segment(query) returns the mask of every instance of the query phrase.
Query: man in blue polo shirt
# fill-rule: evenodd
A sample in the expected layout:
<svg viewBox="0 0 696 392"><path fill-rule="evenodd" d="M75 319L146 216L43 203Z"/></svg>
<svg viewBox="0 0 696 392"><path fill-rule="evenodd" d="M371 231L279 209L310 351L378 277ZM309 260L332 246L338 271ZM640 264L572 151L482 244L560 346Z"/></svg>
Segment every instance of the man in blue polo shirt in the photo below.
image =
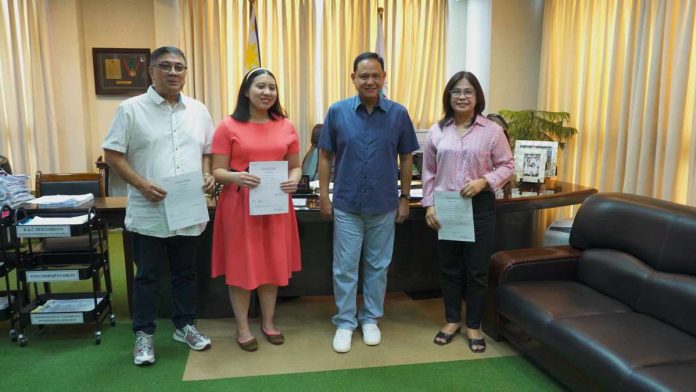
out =
<svg viewBox="0 0 696 392"><path fill-rule="evenodd" d="M360 323L365 345L379 345L382 336L376 322L382 315L388 268L392 256L394 237L394 222L401 223L409 216L409 200L412 171L412 152L419 149L414 128L406 108L381 96L381 90L386 76L383 59L376 53L366 52L357 56L353 64L352 80L359 95L335 103L329 109L321 131L319 145L320 151L319 170L321 215L334 217L333 259L333 279L335 299L338 311L332 320L337 329L333 342L333 350L341 353L350 351L353 331ZM363 305L356 319L356 298L361 249L364 255L363 288ZM333 207L329 194L329 182L333 158L335 158L334 170ZM400 172L401 196L396 182ZM397 165L397 154L400 161L401 171Z"/></svg>

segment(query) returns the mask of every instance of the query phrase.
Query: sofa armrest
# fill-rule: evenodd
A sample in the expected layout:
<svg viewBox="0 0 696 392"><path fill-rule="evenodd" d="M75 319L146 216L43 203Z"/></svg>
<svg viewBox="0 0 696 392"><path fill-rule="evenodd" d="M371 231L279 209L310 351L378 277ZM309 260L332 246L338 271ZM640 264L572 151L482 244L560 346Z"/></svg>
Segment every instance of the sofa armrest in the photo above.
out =
<svg viewBox="0 0 696 392"><path fill-rule="evenodd" d="M486 294L486 304L482 323L483 331L492 338L498 341L503 339L500 332L505 320L497 311L494 293L501 283L512 281L535 280L575 280L577 262L583 251L569 246L556 246L552 247L521 249L497 252L491 258L489 273L489 282Z"/></svg>
<svg viewBox="0 0 696 392"><path fill-rule="evenodd" d="M537 280L574 280L578 260L583 251L569 246L553 246L555 247L533 248L496 252L491 258L489 283L495 287L505 282L512 281Z"/></svg>

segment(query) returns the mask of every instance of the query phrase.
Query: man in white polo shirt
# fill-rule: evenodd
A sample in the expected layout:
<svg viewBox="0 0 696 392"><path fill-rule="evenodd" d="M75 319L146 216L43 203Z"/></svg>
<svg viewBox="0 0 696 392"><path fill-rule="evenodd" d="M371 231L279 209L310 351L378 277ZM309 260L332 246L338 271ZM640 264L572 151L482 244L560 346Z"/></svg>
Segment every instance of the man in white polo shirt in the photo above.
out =
<svg viewBox="0 0 696 392"><path fill-rule="evenodd" d="M167 192L159 185L163 178L198 171L203 177L203 187L206 194L214 190L214 180L210 173L210 149L214 129L210 114L202 103L180 93L185 83L187 67L185 55L179 48L161 47L151 53L149 71L153 83L146 93L126 100L120 104L103 144L105 160L128 184L128 199L125 221L125 228L134 233L134 253L137 270L133 290L133 331L137 335L133 353L135 365L153 364L155 360L153 337L156 326L156 292L159 260L167 259L171 274L172 300L172 320L176 328L174 339L185 343L195 350L203 350L211 346L211 340L199 332L194 324L196 300L195 262L198 239L205 227L205 223L176 230L169 230L163 202Z"/></svg>

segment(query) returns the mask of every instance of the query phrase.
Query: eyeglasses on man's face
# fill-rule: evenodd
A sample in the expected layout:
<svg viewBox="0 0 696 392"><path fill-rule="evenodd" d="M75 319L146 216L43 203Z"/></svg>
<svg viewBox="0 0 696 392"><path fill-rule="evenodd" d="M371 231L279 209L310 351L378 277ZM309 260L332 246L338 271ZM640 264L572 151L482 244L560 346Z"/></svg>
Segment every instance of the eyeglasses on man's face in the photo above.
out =
<svg viewBox="0 0 696 392"><path fill-rule="evenodd" d="M162 63L157 63L152 65L159 68L164 72L169 72L173 70L177 73L182 73L187 70L187 66L183 65L184 64L178 63L172 64L168 62L160 62Z"/></svg>
<svg viewBox="0 0 696 392"><path fill-rule="evenodd" d="M466 89L462 90L458 89L454 89L449 91L449 94L454 98L458 98L462 96L467 98L471 98L475 95L476 91L477 90L471 89Z"/></svg>

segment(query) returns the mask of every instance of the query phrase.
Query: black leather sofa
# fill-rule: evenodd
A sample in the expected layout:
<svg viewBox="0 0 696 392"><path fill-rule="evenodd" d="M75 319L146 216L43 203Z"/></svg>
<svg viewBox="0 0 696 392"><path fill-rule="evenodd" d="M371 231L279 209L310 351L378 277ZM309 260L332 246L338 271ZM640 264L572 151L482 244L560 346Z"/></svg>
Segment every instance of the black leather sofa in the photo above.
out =
<svg viewBox="0 0 696 392"><path fill-rule="evenodd" d="M572 390L645 391L696 391L696 208L634 195L608 193L595 195L585 200L577 214L570 235L570 246L565 246L498 252L492 258L490 284L491 302L484 323L484 331L496 339L505 338Z"/></svg>

